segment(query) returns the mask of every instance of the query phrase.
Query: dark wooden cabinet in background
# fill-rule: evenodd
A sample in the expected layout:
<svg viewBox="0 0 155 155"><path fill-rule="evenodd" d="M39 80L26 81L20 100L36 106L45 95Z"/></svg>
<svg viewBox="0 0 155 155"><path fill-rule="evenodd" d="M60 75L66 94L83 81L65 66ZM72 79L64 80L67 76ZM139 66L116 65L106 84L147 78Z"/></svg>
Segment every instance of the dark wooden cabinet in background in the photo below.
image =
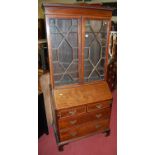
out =
<svg viewBox="0 0 155 155"><path fill-rule="evenodd" d="M42 93L38 94L38 138L40 138L44 133L49 134L47 123L47 121L45 111L44 102L44 98Z"/></svg>
<svg viewBox="0 0 155 155"><path fill-rule="evenodd" d="M54 129L59 149L61 149L63 145L69 142L99 133L104 132L108 135L110 132L110 118L112 103L112 95L106 81L107 75L108 53L108 47L109 33L111 26L111 21L112 11L99 6L100 7L85 5L76 5L50 4L44 3L46 23L47 38L49 58L51 86L52 102L52 106L54 121Z"/></svg>

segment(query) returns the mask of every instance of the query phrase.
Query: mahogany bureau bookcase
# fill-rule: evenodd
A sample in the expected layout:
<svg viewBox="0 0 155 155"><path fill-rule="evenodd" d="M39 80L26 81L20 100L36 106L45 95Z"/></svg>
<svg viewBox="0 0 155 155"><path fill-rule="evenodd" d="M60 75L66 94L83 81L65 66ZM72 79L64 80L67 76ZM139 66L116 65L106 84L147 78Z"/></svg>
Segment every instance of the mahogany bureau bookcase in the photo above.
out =
<svg viewBox="0 0 155 155"><path fill-rule="evenodd" d="M59 150L63 150L63 145L73 141L99 133L105 133L105 135L110 135L110 119L112 104L112 95L106 81L107 75L108 51L108 46L109 34L111 23L112 11L99 6L99 7L87 5L55 4L43 3L45 13L47 38L50 70L50 77L52 100L51 107L52 105L53 117L54 121L53 126Z"/></svg>

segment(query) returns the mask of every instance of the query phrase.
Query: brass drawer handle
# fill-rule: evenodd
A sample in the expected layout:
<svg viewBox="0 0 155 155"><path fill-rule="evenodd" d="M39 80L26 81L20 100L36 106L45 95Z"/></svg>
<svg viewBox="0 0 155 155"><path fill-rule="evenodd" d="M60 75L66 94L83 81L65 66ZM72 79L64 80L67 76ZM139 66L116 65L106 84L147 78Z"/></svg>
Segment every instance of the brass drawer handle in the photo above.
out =
<svg viewBox="0 0 155 155"><path fill-rule="evenodd" d="M76 123L78 121L76 120L72 120L74 121L70 121L71 126L72 125Z"/></svg>
<svg viewBox="0 0 155 155"><path fill-rule="evenodd" d="M71 115L74 115L76 113L76 109L72 111L69 111L70 116Z"/></svg>
<svg viewBox="0 0 155 155"><path fill-rule="evenodd" d="M99 109L102 108L102 104L99 104L95 106Z"/></svg>
<svg viewBox="0 0 155 155"><path fill-rule="evenodd" d="M98 124L94 127L97 129L101 127L102 126Z"/></svg>
<svg viewBox="0 0 155 155"><path fill-rule="evenodd" d="M72 132L69 134L73 137L77 135L77 132Z"/></svg>
<svg viewBox="0 0 155 155"><path fill-rule="evenodd" d="M96 118L100 118L102 115L103 114L96 114Z"/></svg>

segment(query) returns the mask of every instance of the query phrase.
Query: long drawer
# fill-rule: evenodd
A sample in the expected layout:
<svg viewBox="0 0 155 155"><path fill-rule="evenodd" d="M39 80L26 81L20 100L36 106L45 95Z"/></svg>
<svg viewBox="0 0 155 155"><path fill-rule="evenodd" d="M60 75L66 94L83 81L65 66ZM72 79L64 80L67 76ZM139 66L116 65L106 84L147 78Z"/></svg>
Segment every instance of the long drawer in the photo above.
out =
<svg viewBox="0 0 155 155"><path fill-rule="evenodd" d="M76 126L76 127L60 131L60 141L64 141L72 139L79 137L81 137L98 131L103 131L109 128L109 119L103 119L105 120L100 120L92 122L87 123L80 126Z"/></svg>
<svg viewBox="0 0 155 155"><path fill-rule="evenodd" d="M81 116L74 116L66 118L59 119L58 122L59 128L60 130L66 128L74 127L75 125L79 125L87 122L97 120L106 119L110 118L111 108L112 107L107 107L109 108L104 108L104 109L89 113L85 113L80 115Z"/></svg>

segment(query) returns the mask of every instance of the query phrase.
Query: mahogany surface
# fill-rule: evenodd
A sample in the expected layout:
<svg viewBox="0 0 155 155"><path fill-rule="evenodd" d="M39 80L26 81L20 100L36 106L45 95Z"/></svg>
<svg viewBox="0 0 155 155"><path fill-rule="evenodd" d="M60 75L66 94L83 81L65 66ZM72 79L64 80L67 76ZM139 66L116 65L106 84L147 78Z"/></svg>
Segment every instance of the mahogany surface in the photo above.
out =
<svg viewBox="0 0 155 155"><path fill-rule="evenodd" d="M78 125L82 125L80 124L86 123L90 121L90 122L96 120L100 120L105 119L110 117L111 109L110 107L106 108L104 110L100 110L90 113L86 113L82 114L79 116L76 115L71 117L63 118L62 118L58 120L59 128L60 130L66 128L72 127Z"/></svg>
<svg viewBox="0 0 155 155"><path fill-rule="evenodd" d="M105 108L104 109L107 107L109 107L112 102L112 100L107 100L105 101L92 104L89 104L87 107L87 111L90 112L97 110Z"/></svg>
<svg viewBox="0 0 155 155"><path fill-rule="evenodd" d="M61 109L57 111L57 115L60 119L60 117L63 118L70 116L78 115L81 114L86 113L86 107L84 106L80 106L78 107L74 107L65 109Z"/></svg>
<svg viewBox="0 0 155 155"><path fill-rule="evenodd" d="M69 108L75 106L77 106L92 103L100 102L111 99L112 97L112 95L106 82L104 81L101 82L96 84L86 84L80 85L76 87L67 88L61 89L55 89L54 92L54 96L56 109Z"/></svg>
<svg viewBox="0 0 155 155"><path fill-rule="evenodd" d="M102 132L110 133L110 129L109 125L112 106L112 95L110 90L106 81L107 75L108 56L108 52L109 46L107 46L109 41L109 32L111 28L111 24L110 22L112 15L112 10L104 8L100 6L83 5L71 4L50 4L44 3L43 6L44 6L46 22L46 28L49 58L50 72L50 78L52 99L52 103L51 105L53 114L54 124L53 124L57 142L59 150L62 150L64 144ZM54 46L52 40L52 35L58 35L57 40L63 36L63 30L59 31L61 26L64 28L66 26L61 23L59 28L58 23L59 20L72 20L70 28L72 27L73 19L78 21L77 28L77 37L78 65L78 78L77 82L68 84L57 85L55 78L55 72L54 65L58 62L53 62L54 54L55 50L59 52L60 55L60 45L56 49ZM90 44L89 47L86 46L86 23L91 21L95 22L98 21L102 21L101 28L105 26L105 33L101 32L103 31L96 32L106 36L103 40L106 39L105 48L104 54L104 61L100 66L100 70L102 70L98 72L100 79L89 80L90 76L89 74L87 82L85 79L85 66L85 48L92 48ZM95 47L99 44L100 48L103 48L103 43L98 40L94 47L92 52L96 51ZM64 39L60 39L63 44L65 39L69 47L73 49L72 45L66 38ZM100 36L96 35L94 30L88 32L95 38ZM91 72L93 73L98 67L92 64L93 68ZM103 59L103 54L101 53L99 57L100 60ZM69 51L64 49L61 54ZM63 75L68 72L68 68L65 70ZM56 27L57 31L51 28L52 26ZM58 60L59 65L64 62L59 62L60 57ZM102 79L100 74L104 74ZM53 22L54 21L51 26L51 18ZM66 33L70 33L69 29ZM104 73L100 72L104 69ZM100 63L99 59L97 63ZM70 55L67 55L65 58ZM66 58L65 61L66 64Z"/></svg>
<svg viewBox="0 0 155 155"><path fill-rule="evenodd" d="M97 131L105 131L103 130L109 128L109 119L103 119L105 120L101 119L103 120L96 121L92 123L92 122L87 123L83 125L74 127L75 128L70 128L67 130L60 131L60 137L61 141L66 141L64 140L72 139L74 138L83 136Z"/></svg>

